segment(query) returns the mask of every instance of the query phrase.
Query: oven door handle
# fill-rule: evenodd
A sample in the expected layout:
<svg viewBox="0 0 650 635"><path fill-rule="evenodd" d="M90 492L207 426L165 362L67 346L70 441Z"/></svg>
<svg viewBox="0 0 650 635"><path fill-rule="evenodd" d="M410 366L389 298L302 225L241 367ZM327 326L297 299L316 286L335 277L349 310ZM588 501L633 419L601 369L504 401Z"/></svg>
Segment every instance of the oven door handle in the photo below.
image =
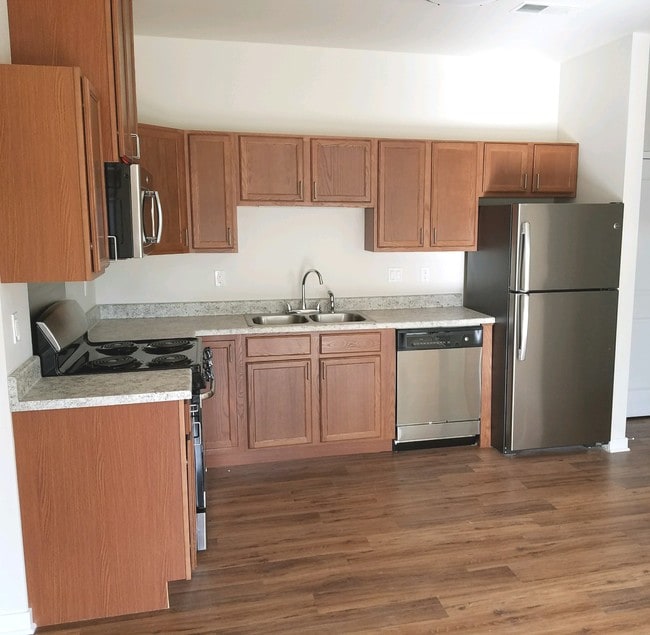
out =
<svg viewBox="0 0 650 635"><path fill-rule="evenodd" d="M214 396L215 392L215 380L213 376L209 379L209 389L200 393L200 401L202 402L205 400L209 399Z"/></svg>

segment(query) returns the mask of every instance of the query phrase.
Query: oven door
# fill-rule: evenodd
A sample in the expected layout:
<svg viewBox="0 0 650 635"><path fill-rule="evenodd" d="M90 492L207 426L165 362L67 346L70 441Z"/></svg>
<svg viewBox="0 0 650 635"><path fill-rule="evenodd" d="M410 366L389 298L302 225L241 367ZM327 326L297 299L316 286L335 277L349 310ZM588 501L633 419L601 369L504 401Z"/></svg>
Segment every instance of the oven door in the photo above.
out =
<svg viewBox="0 0 650 635"><path fill-rule="evenodd" d="M204 453L202 435L202 423L201 400L200 395L198 394L193 396L190 407L191 422L194 456L195 478L195 499L196 511L197 551L205 550L207 546L206 519L206 503L205 472Z"/></svg>

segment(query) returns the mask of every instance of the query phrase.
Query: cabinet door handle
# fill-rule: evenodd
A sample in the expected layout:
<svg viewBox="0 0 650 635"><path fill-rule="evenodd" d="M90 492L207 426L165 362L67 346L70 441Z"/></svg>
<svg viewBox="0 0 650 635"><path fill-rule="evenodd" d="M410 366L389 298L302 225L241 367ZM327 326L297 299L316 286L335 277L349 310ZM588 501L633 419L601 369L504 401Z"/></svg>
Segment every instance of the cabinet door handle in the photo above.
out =
<svg viewBox="0 0 650 635"><path fill-rule="evenodd" d="M523 183L522 190L527 190L528 179L528 175L527 172L523 174Z"/></svg>
<svg viewBox="0 0 650 635"><path fill-rule="evenodd" d="M229 344L228 347L228 362L231 363L232 363L232 344Z"/></svg>
<svg viewBox="0 0 650 635"><path fill-rule="evenodd" d="M302 180L299 180L298 183L298 195L301 200L303 197L303 184Z"/></svg>
<svg viewBox="0 0 650 635"><path fill-rule="evenodd" d="M184 245L189 247L189 232L188 228L185 228L184 233Z"/></svg>
<svg viewBox="0 0 650 635"><path fill-rule="evenodd" d="M141 156L140 155L140 139L138 134L136 133L130 133L131 138L135 139L135 144L136 148L134 157L131 157L135 160L140 160Z"/></svg>
<svg viewBox="0 0 650 635"><path fill-rule="evenodd" d="M316 200L317 200L317 185L316 181L313 181L313 199Z"/></svg>
<svg viewBox="0 0 650 635"><path fill-rule="evenodd" d="M536 183L535 187L536 191L539 191L540 189L540 173L537 173L536 176Z"/></svg>
<svg viewBox="0 0 650 635"><path fill-rule="evenodd" d="M306 369L306 373L307 381L310 381L311 377L310 376L310 364L308 361L305 368Z"/></svg>
<svg viewBox="0 0 650 635"><path fill-rule="evenodd" d="M420 246L423 246L423 229L421 226L419 229L419 242Z"/></svg>
<svg viewBox="0 0 650 635"><path fill-rule="evenodd" d="M435 245L437 241L437 228L435 227L433 227L433 233L432 244Z"/></svg>
<svg viewBox="0 0 650 635"><path fill-rule="evenodd" d="M227 238L227 242L228 246L232 246L232 235L231 228L229 227L227 227L227 232L226 230Z"/></svg>
<svg viewBox="0 0 650 635"><path fill-rule="evenodd" d="M321 362L321 380L324 381L326 380L326 367L324 362Z"/></svg>

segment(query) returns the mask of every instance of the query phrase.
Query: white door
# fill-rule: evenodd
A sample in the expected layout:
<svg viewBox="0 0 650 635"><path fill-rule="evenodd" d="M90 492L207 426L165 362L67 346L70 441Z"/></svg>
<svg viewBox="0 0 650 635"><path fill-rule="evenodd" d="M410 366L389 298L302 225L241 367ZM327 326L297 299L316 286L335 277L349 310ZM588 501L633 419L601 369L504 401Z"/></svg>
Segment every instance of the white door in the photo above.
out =
<svg viewBox="0 0 650 635"><path fill-rule="evenodd" d="M639 224L634 308L632 332L632 345L628 394L628 417L650 416L650 159L644 159Z"/></svg>

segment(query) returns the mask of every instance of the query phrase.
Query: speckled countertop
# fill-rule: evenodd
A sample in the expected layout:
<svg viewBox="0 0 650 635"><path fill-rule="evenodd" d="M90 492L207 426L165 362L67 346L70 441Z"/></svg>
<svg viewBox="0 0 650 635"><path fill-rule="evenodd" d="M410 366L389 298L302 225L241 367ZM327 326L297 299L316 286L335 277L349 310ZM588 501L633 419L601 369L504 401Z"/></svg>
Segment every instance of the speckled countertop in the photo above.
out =
<svg viewBox="0 0 650 635"><path fill-rule="evenodd" d="M335 324L311 323L277 326L249 326L244 315L226 315L144 318L128 318L101 320L89 331L89 339L96 342L129 339L145 339L190 336L285 333L319 330L319 331L360 330L378 328L414 328L471 326L494 322L494 318L460 306L398 309L360 310L361 314L366 317L366 321Z"/></svg>
<svg viewBox="0 0 650 635"><path fill-rule="evenodd" d="M250 326L244 314L189 315L158 317L115 317L111 319L101 319L89 330L89 339L94 342L124 340L135 340L179 337L282 333L313 331L336 331L387 328L420 328L474 326L494 322L494 318L460 306L435 306L424 308L369 308L358 311L365 317L366 321L338 324L310 323L285 326ZM13 411L40 410L189 399L191 395L191 374L188 369L66 377L41 378L39 358L32 357L8 377L10 404Z"/></svg>

